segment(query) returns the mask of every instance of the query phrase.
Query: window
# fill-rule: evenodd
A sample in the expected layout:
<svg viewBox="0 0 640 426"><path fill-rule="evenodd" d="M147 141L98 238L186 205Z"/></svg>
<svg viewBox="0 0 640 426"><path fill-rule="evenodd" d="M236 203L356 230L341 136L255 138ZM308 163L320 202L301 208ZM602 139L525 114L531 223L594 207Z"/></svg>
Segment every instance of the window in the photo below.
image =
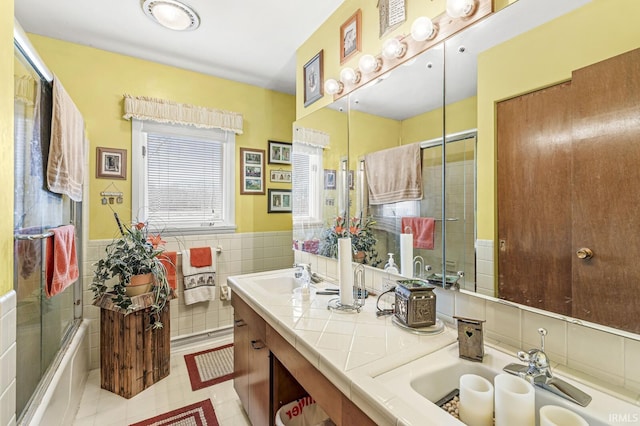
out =
<svg viewBox="0 0 640 426"><path fill-rule="evenodd" d="M293 146L292 163L293 177L292 181L293 205L292 207L294 224L305 223L322 223L322 205L321 205L323 177L322 148L294 142Z"/></svg>
<svg viewBox="0 0 640 426"><path fill-rule="evenodd" d="M230 232L235 230L235 180L235 133L216 129L199 129L188 126L162 124L146 121L132 120L133 221L148 221L151 228L166 233L177 232L181 233Z"/></svg>

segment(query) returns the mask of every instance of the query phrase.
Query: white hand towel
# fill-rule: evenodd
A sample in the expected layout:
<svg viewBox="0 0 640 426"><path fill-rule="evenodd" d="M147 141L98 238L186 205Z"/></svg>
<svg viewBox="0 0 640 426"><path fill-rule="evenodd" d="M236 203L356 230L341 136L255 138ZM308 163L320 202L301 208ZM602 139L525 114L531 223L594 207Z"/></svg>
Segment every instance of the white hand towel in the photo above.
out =
<svg viewBox="0 0 640 426"><path fill-rule="evenodd" d="M184 300L186 305L208 301L215 300L215 286L216 264L216 252L215 248L211 248L212 252L212 265L203 267L195 267L191 266L190 255L190 250L186 250L182 251L182 264L184 291Z"/></svg>

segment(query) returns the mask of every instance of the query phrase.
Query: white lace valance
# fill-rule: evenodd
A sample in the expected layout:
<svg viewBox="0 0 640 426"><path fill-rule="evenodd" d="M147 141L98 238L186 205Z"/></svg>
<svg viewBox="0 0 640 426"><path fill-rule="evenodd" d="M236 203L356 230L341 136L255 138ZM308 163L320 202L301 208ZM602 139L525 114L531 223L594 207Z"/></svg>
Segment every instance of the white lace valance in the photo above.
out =
<svg viewBox="0 0 640 426"><path fill-rule="evenodd" d="M300 143L318 147L324 149L328 148L330 141L330 137L327 133L317 130L309 128L299 127L294 127L294 134L293 139L294 143Z"/></svg>
<svg viewBox="0 0 640 426"><path fill-rule="evenodd" d="M214 128L232 132L239 134L243 134L243 115L238 113L178 103L166 100L146 97L135 97L128 95L124 95L124 109L125 113L123 118L128 119L134 118L142 120L148 120L163 123L190 125L200 128Z"/></svg>
<svg viewBox="0 0 640 426"><path fill-rule="evenodd" d="M33 106L36 99L36 96L38 83L33 77L26 75L18 76L14 75L14 99L24 103L29 106Z"/></svg>

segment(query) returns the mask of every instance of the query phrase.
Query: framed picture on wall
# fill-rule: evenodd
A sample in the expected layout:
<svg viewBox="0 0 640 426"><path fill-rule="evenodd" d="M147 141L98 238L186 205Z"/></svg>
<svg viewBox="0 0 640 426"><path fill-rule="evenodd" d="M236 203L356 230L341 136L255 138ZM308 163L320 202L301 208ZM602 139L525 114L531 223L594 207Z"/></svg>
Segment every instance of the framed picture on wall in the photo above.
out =
<svg viewBox="0 0 640 426"><path fill-rule="evenodd" d="M292 145L291 143L274 141L268 140L269 152L269 164L291 164L291 153Z"/></svg>
<svg viewBox="0 0 640 426"><path fill-rule="evenodd" d="M265 151L258 149L240 148L241 162L240 168L241 174L241 188L240 193L244 195L265 195Z"/></svg>
<svg viewBox="0 0 640 426"><path fill-rule="evenodd" d="M306 107L319 99L323 96L323 50L322 50L305 64L303 68L304 90L304 106Z"/></svg>
<svg viewBox="0 0 640 426"><path fill-rule="evenodd" d="M96 178L117 179L126 179L127 155L127 150L123 149L108 148L102 147L97 147L96 170Z"/></svg>
<svg viewBox="0 0 640 426"><path fill-rule="evenodd" d="M268 189L268 213L292 213L291 190L285 189Z"/></svg>
<svg viewBox="0 0 640 426"><path fill-rule="evenodd" d="M291 183L292 181L292 173L293 172L280 169L276 169L278 170L271 170L270 173L270 182Z"/></svg>
<svg viewBox="0 0 640 426"><path fill-rule="evenodd" d="M348 183L350 191L355 189L355 174L354 170L349 170L348 173Z"/></svg>
<svg viewBox="0 0 640 426"><path fill-rule="evenodd" d="M324 189L336 189L336 170L332 170L326 169L324 171Z"/></svg>
<svg viewBox="0 0 640 426"><path fill-rule="evenodd" d="M347 60L361 50L361 11L359 8L340 28L340 65L344 64Z"/></svg>

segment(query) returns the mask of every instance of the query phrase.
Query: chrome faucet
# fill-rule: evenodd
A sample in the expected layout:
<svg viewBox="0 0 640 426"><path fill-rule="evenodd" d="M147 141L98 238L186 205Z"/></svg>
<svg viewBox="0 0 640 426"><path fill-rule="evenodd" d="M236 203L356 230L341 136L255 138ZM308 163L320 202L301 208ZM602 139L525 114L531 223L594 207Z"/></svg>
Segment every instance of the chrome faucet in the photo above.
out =
<svg viewBox="0 0 640 426"><path fill-rule="evenodd" d="M303 271L307 270L306 271L311 282L315 283L319 283L323 281L323 278L316 274L311 271L311 264L305 263L297 263L292 266L297 269L294 273L294 278L302 278L303 274Z"/></svg>
<svg viewBox="0 0 640 426"><path fill-rule="evenodd" d="M526 352L520 351L516 354L520 360L527 363L527 365L513 363L505 366L503 370L508 373L518 376L528 381L534 385L540 387L575 403L585 407L591 402L592 397L574 386L561 379L554 377L552 373L548 357L544 351L545 336L547 335L547 330L539 327L538 332L541 337L541 345L540 349L532 349Z"/></svg>

